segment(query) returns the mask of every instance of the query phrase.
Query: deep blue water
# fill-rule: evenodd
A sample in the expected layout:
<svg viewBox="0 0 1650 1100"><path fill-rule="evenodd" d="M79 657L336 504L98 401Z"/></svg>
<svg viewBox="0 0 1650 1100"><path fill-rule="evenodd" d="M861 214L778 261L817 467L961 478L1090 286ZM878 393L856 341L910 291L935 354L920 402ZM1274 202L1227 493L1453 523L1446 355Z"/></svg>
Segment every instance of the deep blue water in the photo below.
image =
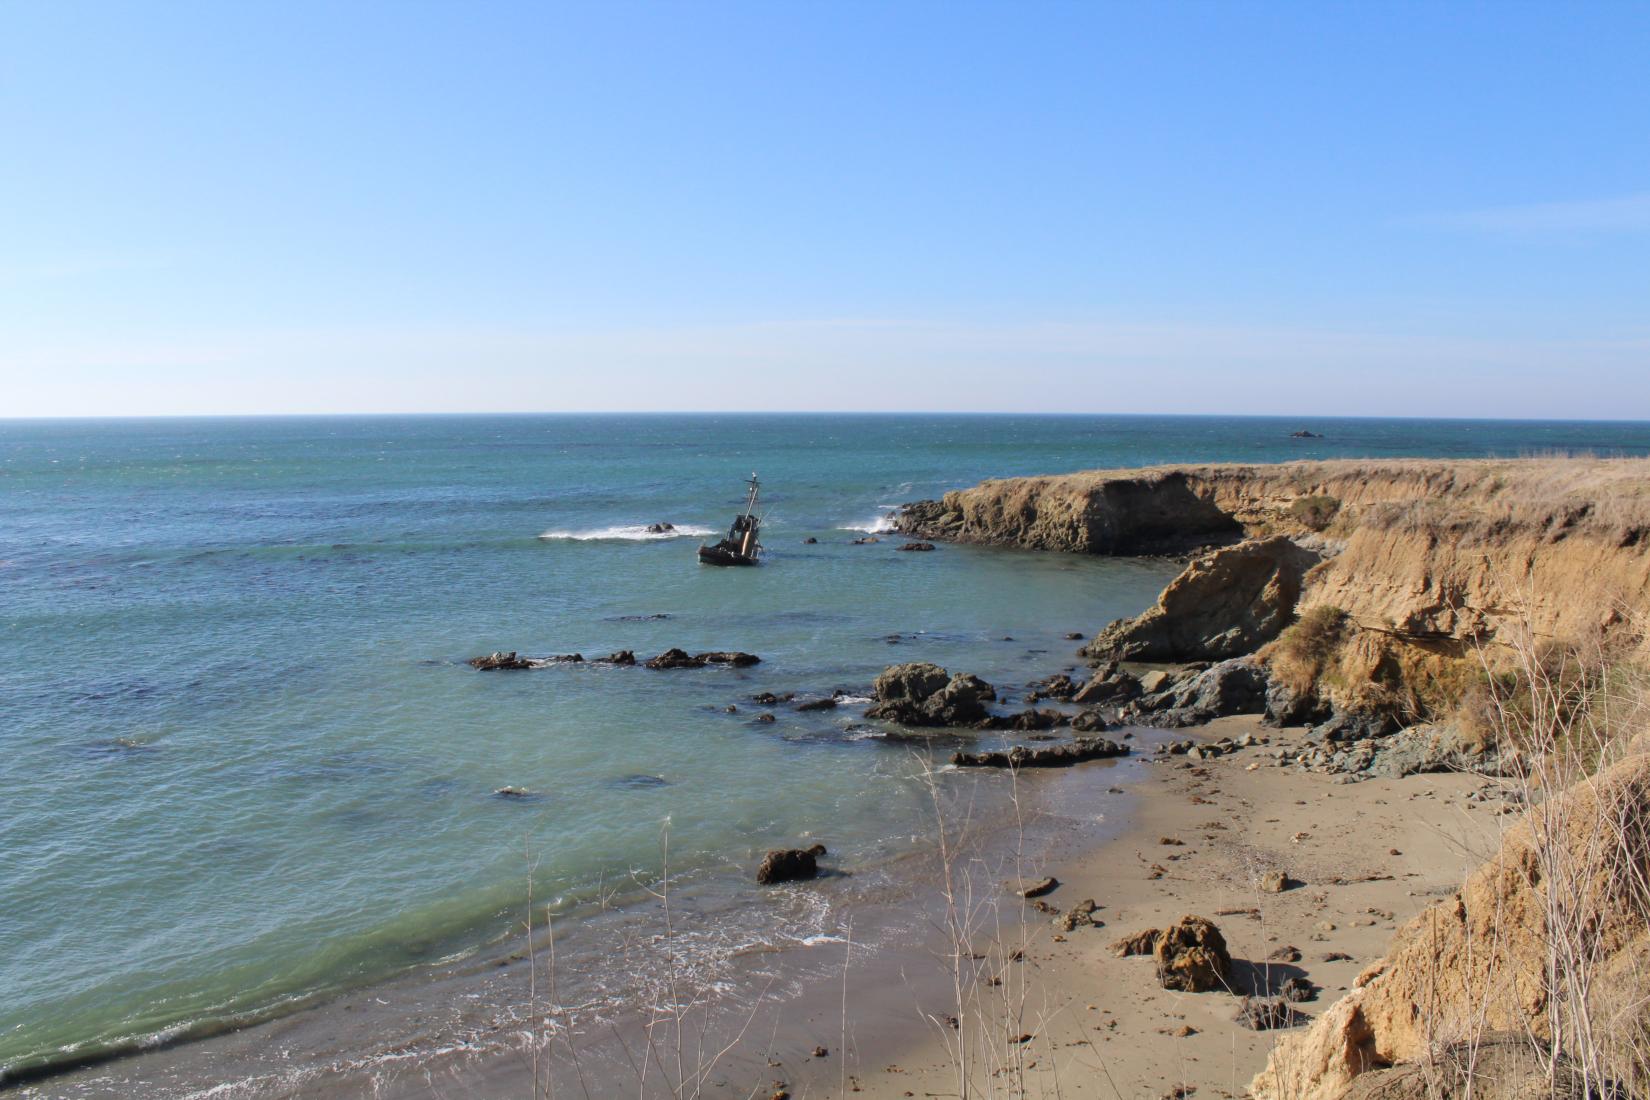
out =
<svg viewBox="0 0 1650 1100"><path fill-rule="evenodd" d="M528 892L568 908L654 860L668 819L674 871L686 876L734 873L767 845L828 833L842 860L867 860L907 842L922 807L909 753L865 733L855 708L753 724L747 696L760 690L862 690L886 662L923 657L1009 685L1051 671L1070 656L1066 630L1091 630L1149 604L1173 566L955 547L920 556L848 541L895 504L997 476L1183 461L1545 453L1650 454L1650 424L1137 417L769 416L306 418L0 423L0 991L0 1068L362 983L472 946L507 929ZM461 661L490 650L649 654L674 646L757 651L758 668L667 673L587 667L485 676ZM766 485L768 562L758 570L709 570L694 563L695 533L724 528L753 469ZM686 528L685 538L636 538L656 520ZM511 802L492 795L503 784L531 789L535 798ZM1290 439L1303 426L1327 438Z"/></svg>

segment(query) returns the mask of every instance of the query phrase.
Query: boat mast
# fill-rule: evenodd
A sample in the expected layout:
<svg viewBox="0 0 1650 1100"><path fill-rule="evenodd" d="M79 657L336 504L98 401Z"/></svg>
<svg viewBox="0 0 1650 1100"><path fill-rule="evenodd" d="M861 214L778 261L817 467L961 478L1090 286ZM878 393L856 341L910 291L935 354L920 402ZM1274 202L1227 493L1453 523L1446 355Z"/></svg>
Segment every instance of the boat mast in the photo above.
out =
<svg viewBox="0 0 1650 1100"><path fill-rule="evenodd" d="M756 473L754 471L748 483L750 485L745 516L749 517L753 514L754 508L757 502L759 485Z"/></svg>

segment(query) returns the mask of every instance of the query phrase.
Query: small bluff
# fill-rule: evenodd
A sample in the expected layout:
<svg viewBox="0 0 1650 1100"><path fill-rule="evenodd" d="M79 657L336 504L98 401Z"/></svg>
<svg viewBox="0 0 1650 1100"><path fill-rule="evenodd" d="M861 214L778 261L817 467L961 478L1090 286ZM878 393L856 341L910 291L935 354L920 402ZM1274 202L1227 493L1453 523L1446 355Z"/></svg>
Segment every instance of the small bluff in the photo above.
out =
<svg viewBox="0 0 1650 1100"><path fill-rule="evenodd" d="M1276 722L1321 724L1338 713L1353 715L1348 736L1380 735L1406 723L1448 713L1480 670L1484 645L1517 637L1590 638L1626 625L1636 609L1650 608L1650 460L1537 458L1505 460L1415 460L1299 462L1270 465L1196 465L995 480L907 506L895 518L899 531L924 538L1108 555L1202 552L1141 616L1110 624L1080 652L1091 660L1221 661L1256 652L1274 680L1265 710ZM1298 620L1311 619L1311 637L1279 637Z"/></svg>

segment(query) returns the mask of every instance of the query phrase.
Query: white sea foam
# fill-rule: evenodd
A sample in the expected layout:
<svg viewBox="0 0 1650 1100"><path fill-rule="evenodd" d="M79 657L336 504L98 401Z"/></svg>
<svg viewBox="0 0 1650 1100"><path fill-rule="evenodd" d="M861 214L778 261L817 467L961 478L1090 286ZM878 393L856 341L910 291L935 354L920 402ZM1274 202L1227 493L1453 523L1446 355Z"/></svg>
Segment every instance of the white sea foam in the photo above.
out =
<svg viewBox="0 0 1650 1100"><path fill-rule="evenodd" d="M891 509L869 520L857 521L843 524L840 529L870 533L886 533L894 530L894 521L898 510Z"/></svg>
<svg viewBox="0 0 1650 1100"><path fill-rule="evenodd" d="M868 696L845 695L836 697L839 705L865 705L874 701Z"/></svg>
<svg viewBox="0 0 1650 1100"><path fill-rule="evenodd" d="M651 541L690 537L704 537L713 533L711 528L695 525L675 525L672 530L661 532L650 531L647 525L621 525L587 530L547 530L537 537L549 541L560 540L583 541L608 540L639 541Z"/></svg>

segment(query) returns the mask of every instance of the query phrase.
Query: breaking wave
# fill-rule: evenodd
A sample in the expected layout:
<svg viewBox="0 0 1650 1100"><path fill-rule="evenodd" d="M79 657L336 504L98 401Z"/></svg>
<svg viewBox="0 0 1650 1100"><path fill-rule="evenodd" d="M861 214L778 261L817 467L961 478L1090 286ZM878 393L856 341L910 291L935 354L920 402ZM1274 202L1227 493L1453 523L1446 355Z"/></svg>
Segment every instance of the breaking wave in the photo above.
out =
<svg viewBox="0 0 1650 1100"><path fill-rule="evenodd" d="M550 541L562 540L583 541L608 540L639 541L653 541L689 537L703 537L712 534L712 528L695 525L676 525L666 532L651 531L647 525L621 525L587 530L547 530L538 535L538 539Z"/></svg>
<svg viewBox="0 0 1650 1100"><path fill-rule="evenodd" d="M870 533L887 533L895 530L895 520L898 510L890 509L869 520L857 521L843 524L840 529Z"/></svg>

